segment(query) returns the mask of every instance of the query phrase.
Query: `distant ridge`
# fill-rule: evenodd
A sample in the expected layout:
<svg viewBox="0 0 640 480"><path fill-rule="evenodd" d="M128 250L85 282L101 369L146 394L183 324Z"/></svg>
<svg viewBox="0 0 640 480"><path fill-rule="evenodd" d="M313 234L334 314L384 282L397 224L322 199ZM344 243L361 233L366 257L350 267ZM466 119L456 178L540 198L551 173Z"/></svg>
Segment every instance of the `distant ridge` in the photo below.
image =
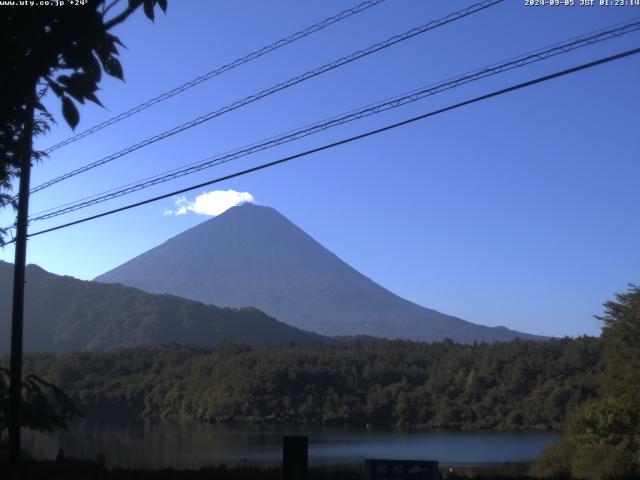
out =
<svg viewBox="0 0 640 480"><path fill-rule="evenodd" d="M245 204L233 208L184 232L114 269L96 278L96 282L119 283L155 293L169 293L211 304L236 307L253 306L284 322L305 330L333 336L352 336L363 335L424 341L435 341L447 338L460 342L507 341L515 338L532 339L544 338L499 327L482 326L414 304L383 288L348 265L275 210L268 207Z"/></svg>
<svg viewBox="0 0 640 480"><path fill-rule="evenodd" d="M297 329L271 318L255 308L236 309L220 308L170 295L156 295L120 285L107 285L52 274L35 265L27 265L26 286L24 350L30 352L46 352L59 353L80 350L108 350L125 347L158 345L176 343L187 345L212 346L226 341L254 345L325 344L332 343L331 339ZM0 352L9 352L10 313L13 270L13 265L0 260L0 314L3 320L0 324Z"/></svg>

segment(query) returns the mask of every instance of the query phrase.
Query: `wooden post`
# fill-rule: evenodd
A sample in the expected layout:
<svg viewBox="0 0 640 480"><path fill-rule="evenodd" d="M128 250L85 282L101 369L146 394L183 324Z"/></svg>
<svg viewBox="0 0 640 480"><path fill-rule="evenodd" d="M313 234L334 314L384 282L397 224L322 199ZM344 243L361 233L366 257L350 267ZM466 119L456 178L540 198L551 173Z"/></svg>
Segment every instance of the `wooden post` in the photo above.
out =
<svg viewBox="0 0 640 480"><path fill-rule="evenodd" d="M308 436L283 436L283 471L282 476L283 480L307 480L308 453Z"/></svg>

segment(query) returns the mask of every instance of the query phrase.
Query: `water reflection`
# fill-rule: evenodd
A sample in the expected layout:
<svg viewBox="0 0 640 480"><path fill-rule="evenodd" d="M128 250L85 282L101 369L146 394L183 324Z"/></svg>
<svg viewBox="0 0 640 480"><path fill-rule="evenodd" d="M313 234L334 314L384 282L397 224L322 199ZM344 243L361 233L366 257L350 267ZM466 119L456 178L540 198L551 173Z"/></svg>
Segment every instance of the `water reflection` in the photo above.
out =
<svg viewBox="0 0 640 480"><path fill-rule="evenodd" d="M106 453L106 465L133 468L196 468L210 464L245 465L278 465L281 461L281 443L283 434L298 434L309 435L309 460L311 465L339 465L360 464L363 458L400 458L437 459L443 464L503 463L530 462L546 446L559 440L560 433L526 433L406 432L350 429L310 429L302 427L208 425L187 423L134 424L99 424L84 422L75 425L67 432L44 434L25 432L23 443L26 451L37 458L52 459L62 447L68 456L94 459L99 452Z"/></svg>

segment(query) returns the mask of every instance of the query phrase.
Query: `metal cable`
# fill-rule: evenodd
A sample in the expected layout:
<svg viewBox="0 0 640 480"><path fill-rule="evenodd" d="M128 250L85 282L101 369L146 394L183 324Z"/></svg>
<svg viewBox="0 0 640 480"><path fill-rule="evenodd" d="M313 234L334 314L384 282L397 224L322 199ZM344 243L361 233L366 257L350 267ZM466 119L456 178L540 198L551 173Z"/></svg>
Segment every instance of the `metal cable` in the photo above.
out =
<svg viewBox="0 0 640 480"><path fill-rule="evenodd" d="M323 131L327 129L402 106L456 87L510 70L534 63L590 45L640 30L640 20L635 20L621 26L562 43L546 49L526 54L420 89L389 100L382 101L323 122L300 128L255 144L224 154L212 157L196 163L158 175L80 200L39 212L30 218L30 222L45 220L88 207L162 183L209 168Z"/></svg>
<svg viewBox="0 0 640 480"><path fill-rule="evenodd" d="M30 193L34 193L67 179L80 174L128 154L156 142L201 124L219 116L317 76L399 43L436 28L442 26L503 2L505 0L485 0L461 10L452 13L440 19L429 22L419 27L414 28L335 61L295 77L219 109L203 115L181 125L149 138L110 155L48 181L31 189Z"/></svg>
<svg viewBox="0 0 640 480"><path fill-rule="evenodd" d="M169 91L161 94L131 109L94 126L46 149L44 153L50 153L62 147L77 141L109 126L132 116L154 105L186 91L206 81L294 42L306 37L331 25L379 4L387 0L368 0L352 8L346 10L284 38L206 73Z"/></svg>
<svg viewBox="0 0 640 480"><path fill-rule="evenodd" d="M640 48L636 48L590 62L517 84L433 111L398 122L373 130L299 153L208 181L121 207L29 234L29 238L65 228L114 214L210 185L258 171L340 146L426 119L437 115L499 96L551 80L608 63L640 53ZM10 241L0 245L3 246L13 242Z"/></svg>

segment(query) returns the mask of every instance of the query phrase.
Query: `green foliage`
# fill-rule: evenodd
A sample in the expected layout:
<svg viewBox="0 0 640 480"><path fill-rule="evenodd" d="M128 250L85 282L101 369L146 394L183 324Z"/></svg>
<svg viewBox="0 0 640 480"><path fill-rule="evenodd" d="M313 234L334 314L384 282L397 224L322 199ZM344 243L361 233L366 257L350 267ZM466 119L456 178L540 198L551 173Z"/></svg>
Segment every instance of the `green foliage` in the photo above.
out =
<svg viewBox="0 0 640 480"><path fill-rule="evenodd" d="M539 456L531 469L531 474L538 478L559 479L621 480L625 479L634 480L638 478L637 470L633 469L634 461L628 450L621 446L609 444L602 444L586 446L577 444L570 436L561 442L545 449Z"/></svg>
<svg viewBox="0 0 640 480"><path fill-rule="evenodd" d="M13 204L13 200L9 194L12 179L18 175L19 168L26 151L30 150L32 138L49 130L53 119L40 100L50 91L60 99L63 117L73 129L79 124L80 116L75 102L82 104L87 100L101 105L96 95L103 70L108 75L123 79L123 71L118 59L118 47L122 42L109 31L121 23L142 6L145 14L153 21L155 5L166 11L167 0L90 0L80 7L64 1L61 6L18 5L4 5L0 17L0 60L3 70L0 80L0 139L0 205ZM43 152L33 152L33 158L37 160L43 157ZM27 126L34 119L33 133Z"/></svg>
<svg viewBox="0 0 640 480"><path fill-rule="evenodd" d="M567 428L567 435L578 445L586 447L595 447L605 445L614 445L625 450L633 451L638 449L637 441L631 433L640 433L636 431L639 424L640 411L625 404L620 398L606 397L588 404L574 414Z"/></svg>
<svg viewBox="0 0 640 480"><path fill-rule="evenodd" d="M280 322L253 308L232 309L216 307L170 295L148 293L137 289L120 285L83 281L70 277L53 275L33 265L28 265L27 270L24 346L25 351L60 353L81 350L102 350L126 347L157 345L173 342L188 345L215 345L225 341L244 342L250 344L305 344L331 341L330 338L303 331ZM0 314L10 318L13 265L0 261ZM8 352L10 333L9 322L0 323L0 352Z"/></svg>
<svg viewBox="0 0 640 480"><path fill-rule="evenodd" d="M621 447L616 445L606 444L602 444L594 446L577 446L575 449L575 455L572 459L571 464L572 477L579 479L608 480L617 479L638 479L637 473L633 467L633 460L628 451Z"/></svg>
<svg viewBox="0 0 640 480"><path fill-rule="evenodd" d="M602 335L605 344L606 370L603 380L603 394L618 398L630 408L640 412L640 287L631 285L627 292L616 295L616 301L610 301L604 304L605 310L605 315L599 318L604 324Z"/></svg>
<svg viewBox="0 0 640 480"><path fill-rule="evenodd" d="M22 388L22 426L28 429L40 431L52 431L60 429L67 430L67 422L81 415L69 398L56 386L33 374L29 374L23 381ZM9 370L0 366L0 433L8 427L9 389Z"/></svg>
<svg viewBox="0 0 640 480"><path fill-rule="evenodd" d="M55 7L25 8L19 5L6 7L0 22L1 39L3 47L3 65L8 73L2 77L2 91L9 91L13 94L6 98L2 106L2 114L15 115L22 111L21 106L30 101L37 86L40 82L61 99L65 119L74 129L79 120L79 114L71 98L82 104L87 100L100 104L96 94L102 71L113 77L123 79L123 71L118 59L118 45L122 45L119 39L109 31L124 21L141 6L149 19L154 20L154 8L157 4L165 12L167 7L167 0L116 0L112 2L95 0L79 8L69 4ZM123 4L122 10L113 16L108 12ZM37 109L46 112L45 106L37 102Z"/></svg>
<svg viewBox="0 0 640 480"><path fill-rule="evenodd" d="M572 442L564 439L560 442L544 449L533 464L531 470L532 475L536 477L556 479L571 479L571 460L575 455L575 450Z"/></svg>
<svg viewBox="0 0 640 480"><path fill-rule="evenodd" d="M574 478L600 480L640 477L640 289L632 285L627 293L616 295L616 300L605 303L605 316L599 317L603 322L604 370L600 378L602 386L599 398L589 402L575 412L568 423L564 441L560 444L549 448L541 455L533 469L538 476L555 478L570 474Z"/></svg>
<svg viewBox="0 0 640 480"><path fill-rule="evenodd" d="M193 420L204 422L285 423L415 428L526 430L561 429L568 412L595 396L597 385L595 380L601 369L601 343L593 337L539 342L525 341L492 344L462 345L448 341L430 344L401 341L383 341L341 346L252 347L230 344L209 348L171 346L129 349L113 353L76 353L59 356L47 355L30 356L26 367L62 387L90 418L123 417L153 419L163 418Z"/></svg>

